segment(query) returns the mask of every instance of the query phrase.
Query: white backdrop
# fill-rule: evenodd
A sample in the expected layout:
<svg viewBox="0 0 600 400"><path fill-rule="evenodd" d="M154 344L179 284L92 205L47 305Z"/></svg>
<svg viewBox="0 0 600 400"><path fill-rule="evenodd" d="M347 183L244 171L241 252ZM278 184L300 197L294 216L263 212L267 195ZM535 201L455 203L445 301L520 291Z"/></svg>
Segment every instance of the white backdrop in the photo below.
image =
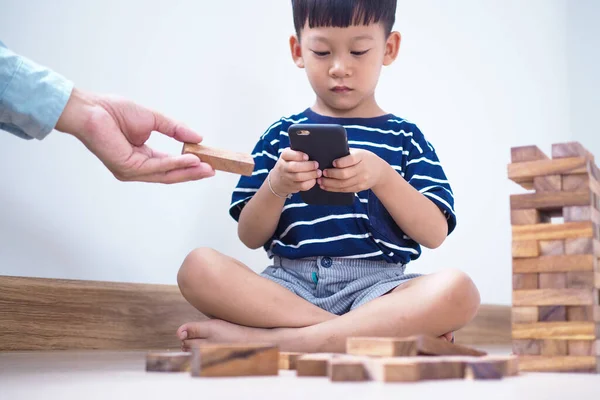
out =
<svg viewBox="0 0 600 400"><path fill-rule="evenodd" d="M577 19L586 17L576 8L586 3L561 0L399 0L397 29L404 35L398 62L384 70L377 96L384 109L416 122L436 147L456 194L457 229L439 250L427 251L409 270L429 273L449 266L463 269L476 281L485 303L510 304L510 243L509 194L519 189L505 178L512 145L536 144L548 152L551 143L572 140L572 85L585 86L585 75L574 78L568 61L591 50L585 45L571 47L568 40L576 38ZM293 66L286 43L293 30L289 0L225 1L159 0L45 1L0 0L0 39L12 49L71 78L80 88L123 95L181 120L202 133L208 145L249 152L260 134L280 116L292 114L312 104L313 96L303 71ZM189 251L198 246L210 246L238 258L260 272L268 263L263 250L249 251L237 240L236 225L226 212L237 176L221 173L211 180L168 186L118 182L74 139L55 132L42 142L28 142L0 133L0 274L9 275L175 284L178 266ZM156 136L150 143L161 150L180 153L180 145ZM587 45L598 44L597 34Z"/></svg>

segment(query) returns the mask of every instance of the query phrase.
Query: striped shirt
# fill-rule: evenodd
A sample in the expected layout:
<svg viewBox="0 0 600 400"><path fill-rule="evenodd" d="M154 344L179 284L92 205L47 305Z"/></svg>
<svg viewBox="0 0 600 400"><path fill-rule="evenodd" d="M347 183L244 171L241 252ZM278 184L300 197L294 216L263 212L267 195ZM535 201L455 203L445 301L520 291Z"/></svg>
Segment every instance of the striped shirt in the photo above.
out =
<svg viewBox="0 0 600 400"><path fill-rule="evenodd" d="M242 176L233 194L229 214L238 221L242 209L262 185L268 173L275 165L282 151L290 146L288 128L295 123L339 124L345 127L350 148L364 149L374 153L384 160L410 184L438 206L447 218L449 234L456 226L453 193L433 146L425 138L416 125L391 114L373 118L336 118L319 115L308 108L302 113L281 119L269 127L259 140L252 153L255 161L255 169L251 177ZM270 257L277 256L292 259L321 256L358 259L383 260L392 263L407 263L418 258L421 253L421 246L405 234L371 190L356 193L354 203L350 206L326 206L308 205L302 201L299 192L286 201L277 228L272 238L263 246Z"/></svg>

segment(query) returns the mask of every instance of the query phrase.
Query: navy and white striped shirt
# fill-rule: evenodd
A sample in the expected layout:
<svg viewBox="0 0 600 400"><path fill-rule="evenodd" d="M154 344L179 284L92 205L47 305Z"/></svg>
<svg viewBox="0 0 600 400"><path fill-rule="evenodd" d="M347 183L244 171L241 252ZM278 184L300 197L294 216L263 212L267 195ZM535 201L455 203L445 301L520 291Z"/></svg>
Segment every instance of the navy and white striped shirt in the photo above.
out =
<svg viewBox="0 0 600 400"><path fill-rule="evenodd" d="M268 173L275 165L282 151L290 146L288 128L295 123L341 124L346 129L350 148L359 148L373 152L386 161L414 187L438 206L447 217L449 234L453 231L456 225L453 193L433 146L427 141L416 125L390 114L374 118L336 118L319 115L308 108L302 113L281 119L269 127L261 137L254 149L255 170L251 177L242 176L233 194L229 214L238 221L242 209L262 185ZM370 189L356 194L354 204L350 206L324 206L308 205L302 201L299 192L286 201L275 234L264 246L270 257L277 256L292 259L320 256L377 260L384 260L390 263L406 263L419 257L421 253L420 245L404 234L379 200Z"/></svg>

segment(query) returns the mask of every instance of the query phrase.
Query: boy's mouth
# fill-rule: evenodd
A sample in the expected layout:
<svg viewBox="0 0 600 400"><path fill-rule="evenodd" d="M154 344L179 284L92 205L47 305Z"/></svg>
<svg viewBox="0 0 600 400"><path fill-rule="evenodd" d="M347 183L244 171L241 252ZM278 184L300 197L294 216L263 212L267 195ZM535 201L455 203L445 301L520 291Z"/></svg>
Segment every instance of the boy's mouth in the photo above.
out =
<svg viewBox="0 0 600 400"><path fill-rule="evenodd" d="M330 90L336 93L348 93L352 91L352 89L346 86L336 86L330 89Z"/></svg>

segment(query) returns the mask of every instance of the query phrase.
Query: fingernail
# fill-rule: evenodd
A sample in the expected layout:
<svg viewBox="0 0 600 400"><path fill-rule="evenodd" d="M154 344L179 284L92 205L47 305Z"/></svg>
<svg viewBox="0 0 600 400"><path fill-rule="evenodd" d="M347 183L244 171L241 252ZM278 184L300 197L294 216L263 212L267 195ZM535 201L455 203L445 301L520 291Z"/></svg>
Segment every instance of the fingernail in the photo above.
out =
<svg viewBox="0 0 600 400"><path fill-rule="evenodd" d="M187 339L188 335L187 331L182 331L179 336L180 340L184 340Z"/></svg>
<svg viewBox="0 0 600 400"><path fill-rule="evenodd" d="M333 164L333 166L337 168L337 161L334 161Z"/></svg>
<svg viewBox="0 0 600 400"><path fill-rule="evenodd" d="M324 170L323 172L323 176L327 177L328 175L328 174L327 170Z"/></svg>
<svg viewBox="0 0 600 400"><path fill-rule="evenodd" d="M323 171L319 170L317 170L318 177L321 177L324 173Z"/></svg>
<svg viewBox="0 0 600 400"><path fill-rule="evenodd" d="M303 159L303 160L308 161L309 159L308 155L304 154Z"/></svg>
<svg viewBox="0 0 600 400"><path fill-rule="evenodd" d="M318 169L319 167L319 166L318 162L313 163L315 164L315 169Z"/></svg>

